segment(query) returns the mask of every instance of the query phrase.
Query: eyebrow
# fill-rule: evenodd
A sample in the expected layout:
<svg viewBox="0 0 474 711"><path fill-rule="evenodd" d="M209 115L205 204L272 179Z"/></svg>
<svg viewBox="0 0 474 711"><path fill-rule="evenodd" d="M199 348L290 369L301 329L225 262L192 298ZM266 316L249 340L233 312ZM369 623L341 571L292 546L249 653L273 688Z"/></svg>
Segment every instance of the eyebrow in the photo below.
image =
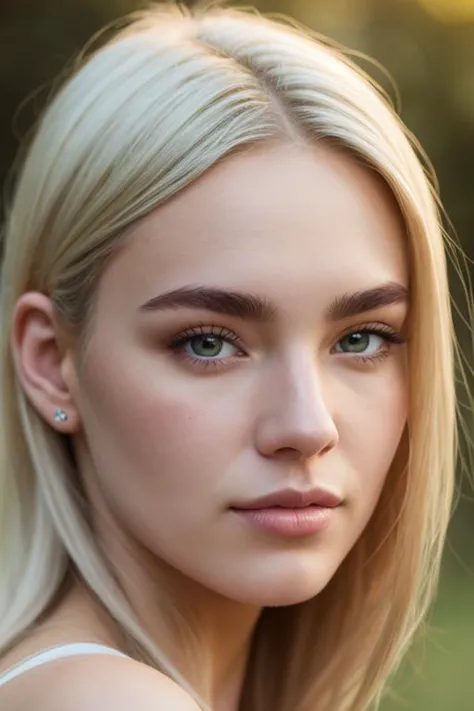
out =
<svg viewBox="0 0 474 711"><path fill-rule="evenodd" d="M265 323L270 323L276 320L276 308L265 299L253 294L200 286L187 286L158 295L151 299L140 307L140 311L152 311L184 307L186 308L206 310L247 320Z"/></svg>
<svg viewBox="0 0 474 711"><path fill-rule="evenodd" d="M170 309L184 308L205 310L250 321L268 324L276 321L277 309L272 303L258 295L254 294L201 286L186 286L166 292L151 299L142 305L139 310L143 312L152 312ZM353 293L343 294L335 299L325 312L327 320L340 320L392 304L408 302L408 288L392 281L368 290Z"/></svg>
<svg viewBox="0 0 474 711"><path fill-rule="evenodd" d="M326 313L327 318L333 320L340 320L383 307L395 304L404 303L408 303L409 299L409 290L404 286L394 282L389 282L365 291L361 291L350 294L344 294L338 297L329 307Z"/></svg>

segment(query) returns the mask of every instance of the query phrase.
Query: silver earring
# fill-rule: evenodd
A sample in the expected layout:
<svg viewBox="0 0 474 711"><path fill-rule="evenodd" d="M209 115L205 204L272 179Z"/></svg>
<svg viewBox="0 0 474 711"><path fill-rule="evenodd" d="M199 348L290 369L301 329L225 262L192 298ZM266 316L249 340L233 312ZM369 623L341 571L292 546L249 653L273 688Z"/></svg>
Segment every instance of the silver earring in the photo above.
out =
<svg viewBox="0 0 474 711"><path fill-rule="evenodd" d="M62 409L61 408L57 408L54 413L54 420L57 422L64 422L68 420L68 416L66 412Z"/></svg>

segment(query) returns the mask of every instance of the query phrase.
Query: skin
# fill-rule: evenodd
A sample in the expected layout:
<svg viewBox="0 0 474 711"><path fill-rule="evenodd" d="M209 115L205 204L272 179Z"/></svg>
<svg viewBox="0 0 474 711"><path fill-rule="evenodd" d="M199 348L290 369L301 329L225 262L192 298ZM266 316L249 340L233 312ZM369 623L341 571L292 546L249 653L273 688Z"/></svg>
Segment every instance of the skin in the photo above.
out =
<svg viewBox="0 0 474 711"><path fill-rule="evenodd" d="M126 245L109 263L100 281L86 354L79 368L75 341L58 324L47 296L33 292L23 295L16 306L13 349L19 375L30 400L52 427L73 436L97 532L147 630L191 678L200 671L186 660L159 599L163 587L172 592L173 603L199 625L210 657L212 697L217 711L236 711L250 635L262 607L300 603L318 594L330 580L364 529L376 505L407 420L406 348L374 333L362 336L363 353L353 349L361 328L382 328L403 336L409 306L405 299L342 318L327 311L341 297L389 284L409 288L404 229L395 205L378 178L347 156L332 149L276 143L258 147L226 160L132 228ZM334 511L328 526L317 534L290 538L261 531L243 521L229 507L286 488L307 489L318 485L338 495L342 502ZM150 299L189 285L254 293L271 305L274 319L266 323L189 307L141 309ZM113 640L113 635L83 591L77 587L56 613L56 630L65 632L72 617L95 630L94 638ZM211 357L194 330L238 335L238 345L215 338ZM63 407L70 419L62 424L52 421L55 407ZM191 340L173 349L169 345L185 331Z"/></svg>

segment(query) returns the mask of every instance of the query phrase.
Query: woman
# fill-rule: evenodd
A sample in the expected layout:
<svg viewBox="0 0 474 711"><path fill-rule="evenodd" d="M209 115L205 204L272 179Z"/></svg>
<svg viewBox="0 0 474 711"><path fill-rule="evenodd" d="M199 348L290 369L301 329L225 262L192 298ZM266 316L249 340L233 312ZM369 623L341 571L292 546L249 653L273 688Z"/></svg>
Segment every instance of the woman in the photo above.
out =
<svg viewBox="0 0 474 711"><path fill-rule="evenodd" d="M3 283L1 522L0 695L2 709L157 709L235 711L337 711L365 709L376 701L426 613L434 592L452 500L455 445L453 338L444 247L433 190L403 128L375 86L337 50L299 30L250 12L214 8L196 14L158 5L138 14L75 71L43 116L21 172L7 223Z"/></svg>

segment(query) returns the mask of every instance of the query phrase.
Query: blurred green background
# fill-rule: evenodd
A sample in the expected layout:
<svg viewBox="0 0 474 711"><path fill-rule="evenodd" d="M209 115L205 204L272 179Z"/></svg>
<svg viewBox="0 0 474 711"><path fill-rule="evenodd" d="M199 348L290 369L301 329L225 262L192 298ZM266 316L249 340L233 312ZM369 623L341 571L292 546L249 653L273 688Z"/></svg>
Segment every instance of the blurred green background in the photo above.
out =
<svg viewBox="0 0 474 711"><path fill-rule="evenodd" d="M438 174L442 199L464 249L472 260L474 253L474 0L257 0L253 3L264 12L288 14L314 29L357 51L371 55L386 68L395 81L401 100L401 117L422 143ZM0 183L4 186L17 149L42 107L58 74L91 35L109 21L143 5L137 0L0 0ZM416 645L393 684L393 695L382 704L382 711L413 709L420 711L474 711L474 506L472 489L460 478L460 496L449 534L439 595L432 617L421 642ZM396 92L383 72L362 59L357 59L394 97ZM465 349L470 350L472 336L458 319L459 335ZM452 289L462 313L466 310L457 281L453 276Z"/></svg>

